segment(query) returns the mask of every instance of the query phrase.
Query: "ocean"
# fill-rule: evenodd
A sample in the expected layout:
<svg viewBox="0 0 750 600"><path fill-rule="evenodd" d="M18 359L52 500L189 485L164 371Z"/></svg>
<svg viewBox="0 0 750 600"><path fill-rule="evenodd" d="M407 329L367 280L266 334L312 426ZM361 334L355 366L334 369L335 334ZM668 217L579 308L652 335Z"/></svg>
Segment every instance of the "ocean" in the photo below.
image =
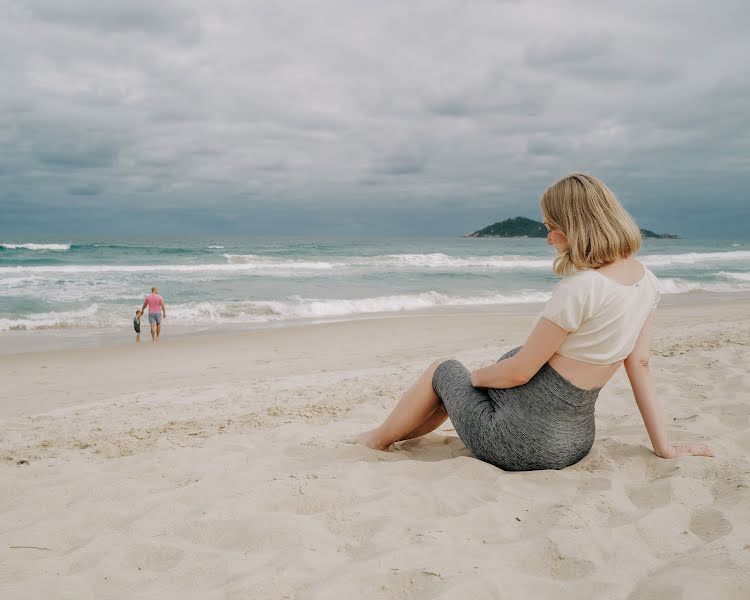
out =
<svg viewBox="0 0 750 600"><path fill-rule="evenodd" d="M157 286L167 305L166 334L277 326L306 322L363 318L379 314L399 314L455 308L488 307L511 310L544 302L557 279L550 270L554 251L541 239L454 238L382 239L205 239L154 241L132 240L10 240L0 242L0 352L25 350L28 341L51 347L63 340L94 344L113 339L129 339L134 312L152 286ZM750 241L702 241L682 240L645 240L639 258L658 275L665 299L706 294L735 295L750 292Z"/></svg>

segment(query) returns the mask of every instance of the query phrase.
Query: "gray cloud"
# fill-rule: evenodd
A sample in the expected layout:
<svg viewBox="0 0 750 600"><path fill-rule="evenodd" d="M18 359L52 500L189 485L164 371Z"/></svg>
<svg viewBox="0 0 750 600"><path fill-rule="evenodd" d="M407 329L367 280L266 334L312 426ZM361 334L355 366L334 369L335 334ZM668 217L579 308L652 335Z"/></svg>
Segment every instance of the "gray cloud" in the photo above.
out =
<svg viewBox="0 0 750 600"><path fill-rule="evenodd" d="M79 196L94 196L102 193L102 186L98 184L94 183L88 184L82 184L69 187L67 190L70 195Z"/></svg>
<svg viewBox="0 0 750 600"><path fill-rule="evenodd" d="M728 0L721 10L697 1L562 3L546 0L499 2L475 0L399 4L320 1L293 4L234 1L210 4L184 1L105 3L92 0L0 2L3 87L0 93L0 227L6 233L80 227L142 231L144 215L171 228L303 233L396 232L442 233L462 233L515 213L536 216L540 192L555 179L571 170L586 170L605 178L639 220L651 229L747 236L750 143L750 68L744 59L750 47L745 28L750 12L744 1ZM148 208L139 218L130 218L133 204Z"/></svg>
<svg viewBox="0 0 750 600"><path fill-rule="evenodd" d="M118 151L116 147L107 141L88 138L84 134L73 132L68 136L64 136L54 139L43 137L33 144L33 155L41 166L62 167L76 169L82 169L109 166L113 164L117 156Z"/></svg>
<svg viewBox="0 0 750 600"><path fill-rule="evenodd" d="M24 6L34 20L97 33L129 33L134 32L151 34L182 33L197 26L197 13L186 5L168 0L153 2L146 0L130 0L126 2L103 2L95 0L77 0L73 2L58 2L54 0L26 0Z"/></svg>

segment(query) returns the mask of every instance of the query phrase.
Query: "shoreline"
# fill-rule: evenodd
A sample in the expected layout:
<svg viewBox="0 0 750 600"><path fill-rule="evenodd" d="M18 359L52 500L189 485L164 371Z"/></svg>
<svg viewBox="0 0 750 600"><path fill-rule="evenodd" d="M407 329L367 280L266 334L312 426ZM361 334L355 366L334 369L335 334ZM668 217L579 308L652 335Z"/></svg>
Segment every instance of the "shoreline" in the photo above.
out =
<svg viewBox="0 0 750 600"><path fill-rule="evenodd" d="M487 309L445 313L407 314L241 331L229 331L166 337L157 343L142 339L140 345L134 342L3 354L0 363L0 375L13 402L0 402L0 416L17 413L14 409L53 410L72 405L83 397L85 402L121 393L167 388L199 375L206 384L245 381L254 376L286 376L292 368L314 375L316 369L335 371L344 367L365 369L372 366L373 355L390 367L405 362L416 365L461 352L484 365L512 347L522 344L529 332L538 311L499 312ZM707 315L722 314L722 321L730 319L740 323L750 311L750 298L723 302L664 303L657 312L657 328L662 334L687 322L701 323ZM57 388L67 386L64 402L59 406L36 393L41 389ZM456 340L440 334L442 329L457 331ZM389 354L404 355L397 364L388 359ZM383 330L395 335L382 335Z"/></svg>
<svg viewBox="0 0 750 600"><path fill-rule="evenodd" d="M489 305L435 307L395 312L366 313L330 317L290 319L257 323L225 323L199 328L178 325L177 331L172 331L170 319L164 321L162 341L169 339L180 340L193 337L203 338L207 336L252 334L256 332L292 328L297 328L331 324L384 319L403 319L474 314L481 315L513 315L538 314L544 303L529 302ZM76 329L70 328L11 331L0 332L0 356L41 352L73 350L84 348L97 349L135 345L135 332L125 324L122 331ZM706 292L702 291L678 294L662 294L661 307L742 302L750 299L750 292ZM148 320L144 319L141 324L141 344L151 344Z"/></svg>

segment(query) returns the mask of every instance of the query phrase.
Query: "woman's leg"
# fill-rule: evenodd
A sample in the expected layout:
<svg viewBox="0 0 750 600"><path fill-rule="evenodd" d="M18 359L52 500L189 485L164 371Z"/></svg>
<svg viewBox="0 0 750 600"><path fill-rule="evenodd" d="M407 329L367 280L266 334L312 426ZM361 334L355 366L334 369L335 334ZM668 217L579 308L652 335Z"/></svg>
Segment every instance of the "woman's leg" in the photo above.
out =
<svg viewBox="0 0 750 600"><path fill-rule="evenodd" d="M385 450L396 441L413 438L433 430L448 418L440 399L435 393L432 386L432 379L436 369L445 360L438 360L433 362L414 384L406 391L382 425L359 436L358 441L374 449Z"/></svg>
<svg viewBox="0 0 750 600"><path fill-rule="evenodd" d="M441 405L435 411L424 423L404 436L398 441L402 441L417 438L432 432L445 422L449 417L445 407Z"/></svg>

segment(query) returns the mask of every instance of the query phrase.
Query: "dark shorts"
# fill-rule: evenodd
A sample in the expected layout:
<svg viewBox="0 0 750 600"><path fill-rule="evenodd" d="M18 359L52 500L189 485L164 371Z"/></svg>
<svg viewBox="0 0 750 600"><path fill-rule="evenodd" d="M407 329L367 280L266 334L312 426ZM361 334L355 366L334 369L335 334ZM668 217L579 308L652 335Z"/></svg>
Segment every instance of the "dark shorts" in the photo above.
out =
<svg viewBox="0 0 750 600"><path fill-rule="evenodd" d="M504 469L516 471L546 469L559 469L576 463L588 453L593 444L595 432L594 408L600 389L584 390L575 386L546 363L526 384L506 389L476 388L471 384L469 371L457 360L448 360L438 366L432 380L433 388L442 401L460 439L479 459ZM502 356L501 361L515 354L521 348L517 348Z"/></svg>

